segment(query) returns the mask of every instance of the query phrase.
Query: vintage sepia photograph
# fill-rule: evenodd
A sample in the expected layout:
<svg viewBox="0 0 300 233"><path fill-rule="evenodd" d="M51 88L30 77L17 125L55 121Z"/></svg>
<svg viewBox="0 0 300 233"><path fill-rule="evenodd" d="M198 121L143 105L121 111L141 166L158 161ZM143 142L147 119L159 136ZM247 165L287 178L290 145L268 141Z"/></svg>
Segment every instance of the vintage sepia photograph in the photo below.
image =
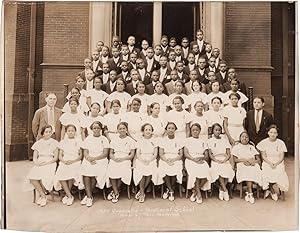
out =
<svg viewBox="0 0 300 233"><path fill-rule="evenodd" d="M299 90L297 38L297 2L187 1L148 1L144 2L80 1L4 1L2 5L4 76L2 91L4 96L2 141L2 228L17 231L44 232L111 232L258 231L290 231L298 229L299 123Z"/></svg>

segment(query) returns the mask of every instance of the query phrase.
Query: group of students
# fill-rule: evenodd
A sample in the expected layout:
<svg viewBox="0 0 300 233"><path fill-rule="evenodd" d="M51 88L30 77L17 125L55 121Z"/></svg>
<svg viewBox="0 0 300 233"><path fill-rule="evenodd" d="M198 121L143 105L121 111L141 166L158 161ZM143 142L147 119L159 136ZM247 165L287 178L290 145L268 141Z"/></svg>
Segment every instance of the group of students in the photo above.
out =
<svg viewBox="0 0 300 233"><path fill-rule="evenodd" d="M233 68L227 71L226 62L218 60L219 75L216 75L217 67L213 67L215 71L210 70L211 64L215 64L216 57L212 54L206 67L206 54L196 53L193 48L200 47L198 43L198 34L203 37L203 32L198 30L196 43L191 43L192 50L187 54L187 60L176 60L178 47L176 44L168 50L169 62L164 54L159 57L159 63L152 62L153 70L148 72L143 65L149 62L149 53L153 57L153 49L149 47L140 51L135 50L132 36L128 38L128 45L119 47L119 43L113 43L112 56L99 67L93 65L89 60L85 59L86 69L77 76L74 87L67 97L68 101L64 106L58 123L62 126L59 142L53 138L55 128L52 118L50 124L45 125L40 132L41 138L34 143L33 166L26 179L27 189L35 188L40 196L36 202L40 207L47 204L46 190L64 190L63 204L72 205L74 198L71 192L72 185L85 190L86 195L80 203L89 207L93 204L93 188L111 188L107 198L114 203L118 202L121 183L128 185L132 183L140 188L134 197L142 204L145 200L145 191L151 182L155 185L166 183L162 198L174 201L175 183L183 184L183 174L187 174L187 188L193 190L190 201L202 204L201 190L210 190L212 183L218 181L220 200L229 201L227 183L235 182L239 183L246 182L248 188L245 197L246 202L254 203L253 190L253 183L263 187L265 199L270 195L273 200L277 200L279 190L287 192L289 183L284 164L284 153L288 151L283 141L277 138L278 130L271 115L263 110L264 102L263 97L255 97L253 103L254 110L247 112L243 107L248 100ZM133 67L128 71L129 62L123 60L119 66L112 67L118 48L130 50L127 57L139 56L136 63L137 68ZM55 105L56 97L54 93L50 93L46 98L47 105L51 108ZM108 56L109 48L97 45L97 51L101 47L101 56ZM198 63L191 70L190 61L195 60L197 54ZM168 38L163 35L161 50L167 53L163 44ZM171 54L175 53L175 63L173 66ZM226 75L221 74L224 65ZM181 55L184 48L179 46ZM146 50L144 59L141 55Z"/></svg>

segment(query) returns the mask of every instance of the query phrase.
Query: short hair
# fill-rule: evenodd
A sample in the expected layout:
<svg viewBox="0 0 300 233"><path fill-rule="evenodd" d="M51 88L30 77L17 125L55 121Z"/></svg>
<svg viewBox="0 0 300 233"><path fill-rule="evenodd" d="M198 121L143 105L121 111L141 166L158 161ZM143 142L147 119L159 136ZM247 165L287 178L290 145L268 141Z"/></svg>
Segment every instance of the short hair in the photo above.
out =
<svg viewBox="0 0 300 233"><path fill-rule="evenodd" d="M50 92L46 93L45 97L47 98L49 95L55 95L53 96L57 97L55 93L53 92Z"/></svg>
<svg viewBox="0 0 300 233"><path fill-rule="evenodd" d="M190 128L190 132L192 128L193 127L195 126L196 127L201 131L201 127L199 123L195 123L191 125Z"/></svg>
<svg viewBox="0 0 300 233"><path fill-rule="evenodd" d="M128 123L126 122L120 122L119 124L118 122L117 128L118 130L119 126L124 125L128 131Z"/></svg>
<svg viewBox="0 0 300 233"><path fill-rule="evenodd" d="M70 106L71 102L76 102L78 106L79 104L79 100L73 97L71 97L68 102Z"/></svg>
<svg viewBox="0 0 300 233"><path fill-rule="evenodd" d="M146 123L141 126L141 131L144 132L146 126L150 126L153 133L154 129L153 127L150 123Z"/></svg>
<svg viewBox="0 0 300 233"><path fill-rule="evenodd" d="M182 86L183 88L184 86L184 82L182 80L177 80L175 83L175 87L179 82Z"/></svg>
<svg viewBox="0 0 300 233"><path fill-rule="evenodd" d="M111 106L114 104L118 104L121 108L121 104L120 100L116 99L114 99L113 101L112 99Z"/></svg>
<svg viewBox="0 0 300 233"><path fill-rule="evenodd" d="M122 43L121 48L127 47L128 49L128 45L127 44L123 44Z"/></svg>
<svg viewBox="0 0 300 233"><path fill-rule="evenodd" d="M103 131L103 126L101 122L99 121L94 121L90 126L91 131L93 129L93 125L95 124L99 124L97 125L100 126L101 131Z"/></svg>
<svg viewBox="0 0 300 233"><path fill-rule="evenodd" d="M272 124L267 128L267 132L268 132L272 129L276 129L277 133L279 132L279 128L276 124Z"/></svg>
<svg viewBox="0 0 300 233"><path fill-rule="evenodd" d="M221 60L220 62L219 60L219 65L224 64L227 66L227 64L225 60Z"/></svg>
<svg viewBox="0 0 300 233"><path fill-rule="evenodd" d="M41 130L41 135L43 136L46 129L49 128L50 128L52 132L52 126L48 124L44 126L43 126Z"/></svg>
<svg viewBox="0 0 300 233"><path fill-rule="evenodd" d="M169 41L174 40L176 41L176 38L175 37L171 37L169 40Z"/></svg>
<svg viewBox="0 0 300 233"><path fill-rule="evenodd" d="M78 130L76 129L75 125L71 124L67 124L69 125L66 125L65 129L67 132L68 128L74 128L75 132Z"/></svg>
<svg viewBox="0 0 300 233"><path fill-rule="evenodd" d="M175 126L175 130L179 129L178 128L177 125L173 122L168 122L165 128L166 131L169 125L174 125Z"/></svg>
<svg viewBox="0 0 300 233"><path fill-rule="evenodd" d="M126 83L124 79L122 78L118 78L116 81L116 82L121 81L124 85L124 87L126 87Z"/></svg>
<svg viewBox="0 0 300 233"><path fill-rule="evenodd" d="M222 130L222 126L218 123L214 123L212 126L211 131L212 129L212 133L214 131L215 127L218 127L216 126L220 127L221 131Z"/></svg>
<svg viewBox="0 0 300 233"><path fill-rule="evenodd" d="M211 103L214 103L212 102L216 99L218 99L222 105L222 99L220 97L216 96L215 97L211 99Z"/></svg>
<svg viewBox="0 0 300 233"><path fill-rule="evenodd" d="M197 29L196 33L201 32L203 35L203 30L201 29Z"/></svg>
<svg viewBox="0 0 300 233"><path fill-rule="evenodd" d="M97 102L93 102L91 105L91 107L96 104L96 106L97 104L100 110L101 108L101 107L99 103Z"/></svg>
<svg viewBox="0 0 300 233"><path fill-rule="evenodd" d="M83 79L81 80L86 81L86 78L79 75L77 76L76 76L75 81L76 83L79 79Z"/></svg>
<svg viewBox="0 0 300 233"><path fill-rule="evenodd" d="M136 97L134 99L133 97L132 103L135 101L139 103L141 106L141 99Z"/></svg>
<svg viewBox="0 0 300 233"><path fill-rule="evenodd" d="M156 104L160 105L159 106L161 105L157 102L154 102L150 104L150 109L153 109Z"/></svg>
<svg viewBox="0 0 300 233"><path fill-rule="evenodd" d="M181 101L182 104L184 104L184 100L181 96L178 96L174 97L174 98L172 102L174 103L174 99L175 101L176 99Z"/></svg>
<svg viewBox="0 0 300 233"><path fill-rule="evenodd" d="M189 41L190 40L186 37L183 37L181 41L185 40Z"/></svg>
<svg viewBox="0 0 300 233"><path fill-rule="evenodd" d="M161 41L163 39L167 39L168 41L168 36L166 35L162 35L161 37Z"/></svg>
<svg viewBox="0 0 300 233"><path fill-rule="evenodd" d="M217 80L213 80L211 83L211 85L215 83L218 83L220 86L220 82Z"/></svg>
<svg viewBox="0 0 300 233"><path fill-rule="evenodd" d="M138 81L136 86L138 87L140 85L144 85L145 87L145 85L142 81Z"/></svg>
<svg viewBox="0 0 300 233"><path fill-rule="evenodd" d="M256 96L256 98L255 96L253 100L258 99L259 99L263 102L261 103L265 103L265 102L264 98L260 96Z"/></svg>
<svg viewBox="0 0 300 233"><path fill-rule="evenodd" d="M231 79L230 82L231 83L232 81L236 81L239 85L240 83L240 81L235 77Z"/></svg>
<svg viewBox="0 0 300 233"><path fill-rule="evenodd" d="M200 86L200 92L202 90L202 86L199 80L195 80L193 81L192 82L191 89L194 91L193 85L196 81Z"/></svg>
<svg viewBox="0 0 300 233"><path fill-rule="evenodd" d="M77 90L78 92L80 96L81 94L80 89L77 87L73 87L70 92L72 92L72 90Z"/></svg>
<svg viewBox="0 0 300 233"><path fill-rule="evenodd" d="M150 50L154 51L153 47L149 47L146 49L147 51Z"/></svg>
<svg viewBox="0 0 300 233"><path fill-rule="evenodd" d="M231 99L231 96L234 96L238 98L239 101L241 98L241 96L237 93L233 92L229 95L229 99Z"/></svg>
<svg viewBox="0 0 300 233"><path fill-rule="evenodd" d="M203 105L204 107L204 105L203 101L199 100L195 102L194 107L195 108L197 104L201 103Z"/></svg>

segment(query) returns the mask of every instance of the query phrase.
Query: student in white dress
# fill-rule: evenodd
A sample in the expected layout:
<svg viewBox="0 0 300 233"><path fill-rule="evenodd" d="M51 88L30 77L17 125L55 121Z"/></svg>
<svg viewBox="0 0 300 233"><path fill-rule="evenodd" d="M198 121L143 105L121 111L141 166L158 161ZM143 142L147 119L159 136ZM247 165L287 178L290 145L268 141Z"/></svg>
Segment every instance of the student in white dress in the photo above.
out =
<svg viewBox="0 0 300 233"><path fill-rule="evenodd" d="M213 108L212 103L212 99L216 98L214 97L219 97L221 100L221 104L220 108L222 109L224 107L223 104L226 99L226 102L228 97L224 95L224 93L220 91L220 85L219 81L216 80L211 83L212 92L207 95L207 102L209 106L208 108L211 109Z"/></svg>
<svg viewBox="0 0 300 233"><path fill-rule="evenodd" d="M71 189L73 185L79 186L81 179L79 170L80 170L82 156L81 145L82 141L76 137L75 139L76 127L70 124L66 126L66 131L67 137L59 143L59 165L56 172L54 186L55 190L59 190L63 189L66 194L62 201L63 204L68 206L73 205L74 197L71 193Z"/></svg>
<svg viewBox="0 0 300 233"><path fill-rule="evenodd" d="M210 169L208 163L209 157L207 143L199 137L201 129L201 126L197 123L191 124L191 137L187 138L184 146L185 166L188 174L187 189L192 189L194 186L195 192L193 192L190 198L190 201L200 204L202 203L202 199L201 190L210 190Z"/></svg>
<svg viewBox="0 0 300 233"><path fill-rule="evenodd" d="M63 113L59 120L61 121L62 127L61 135L61 139L64 139L65 137L65 127L70 124L74 125L76 128L76 133L75 137L77 138L81 138L83 141L85 137L84 130L82 127L85 119L85 118L84 114L78 111L78 106L79 104L78 99L74 98L70 98L68 104L69 102L70 110L72 111L64 113Z"/></svg>
<svg viewBox="0 0 300 233"><path fill-rule="evenodd" d="M107 171L107 185L109 188L111 185L113 190L108 195L107 199L112 201L114 203L118 202L119 194L119 190L123 181L126 185L130 185L132 176L131 161L135 155L136 143L132 138L128 136L128 124L125 122L120 122L117 126L119 136L113 139L110 144L110 156L109 154L110 159Z"/></svg>
<svg viewBox="0 0 300 233"><path fill-rule="evenodd" d="M105 92L102 89L101 91L102 82L101 78L97 76L97 77L94 78L94 88L90 90L88 90L86 94L87 98L87 104L91 109L91 104L96 102L97 103L100 105L100 110L101 108L100 115L104 116L103 115L106 113L105 102L105 101L109 95Z"/></svg>
<svg viewBox="0 0 300 233"><path fill-rule="evenodd" d="M93 132L90 127L92 123L96 121L100 121L101 123L105 125L104 122L104 116L103 118L100 114L100 104L97 102L95 102L91 104L91 109L88 115L89 116L86 116L82 125L82 128L86 128L87 132L87 135L92 135L93 133ZM105 133L104 134L105 136Z"/></svg>
<svg viewBox="0 0 300 233"><path fill-rule="evenodd" d="M82 176L85 189L86 195L81 202L82 205L86 205L87 207L91 207L93 203L92 191L96 186L103 190L106 182L106 176L108 163L109 145L107 138L102 135L103 129L103 125L99 122L95 121L90 127L93 131L93 135L89 135L82 144L84 159L83 159L80 171Z"/></svg>
<svg viewBox="0 0 300 233"><path fill-rule="evenodd" d="M220 108L222 104L222 99L219 97L217 96L212 99L211 100L211 109L206 112L204 112L204 114L208 120L208 134L212 136L212 132L211 128L213 124L217 123L221 125L222 127L224 120L223 112Z"/></svg>
<svg viewBox="0 0 300 233"><path fill-rule="evenodd" d="M106 106L107 111L109 114L112 110L111 109L111 104L112 100L118 99L119 100L121 104L121 108L120 111L121 113L125 113L126 112L128 107L128 103L131 98L130 93L129 95L126 91L125 93L125 85L126 85L125 81L121 78L118 78L116 82L116 91L111 93L106 100L105 104Z"/></svg>
<svg viewBox="0 0 300 233"><path fill-rule="evenodd" d="M184 100L183 107L184 109L188 109L188 97L185 93L184 95L184 83L182 81L178 80L177 80L175 84L175 93L171 94L168 98L168 102L167 107L168 105L168 110L174 109L174 106L173 101L175 97L179 96Z"/></svg>
<svg viewBox="0 0 300 233"><path fill-rule="evenodd" d="M154 87L154 95L153 93L150 97L149 105L150 105L155 102L160 104L160 111L162 115L165 115L167 111L167 107L169 99L169 97L165 94L163 93L164 89L164 87L162 83L157 81Z"/></svg>
<svg viewBox="0 0 300 233"><path fill-rule="evenodd" d="M183 149L184 145L183 140L175 135L175 131L177 130L177 125L173 122L169 122L166 127L166 131L167 135L160 140L159 149L159 156L160 158L158 168L158 184L162 184L164 180L165 181L167 188L163 195L163 200L168 198L171 202L175 200L174 194L175 184L176 180L180 184L182 184L182 180L183 174L182 175L183 163L182 159L183 155Z"/></svg>
<svg viewBox="0 0 300 233"><path fill-rule="evenodd" d="M193 92L192 93L188 95L187 99L187 103L189 107L189 112L193 112L194 114L195 110L194 107L196 102L198 101L202 101L203 102L205 106L204 109L207 110L208 108L207 94L203 92L202 91L202 86L198 80L196 80L192 82L192 86L191 88Z"/></svg>
<svg viewBox="0 0 300 233"><path fill-rule="evenodd" d="M174 122L177 128L176 132L175 133L177 138L185 139L189 133L190 130L189 125L190 120L189 119L189 113L185 110L183 108L184 101L182 97L180 96L176 96L173 100L174 109L173 109L167 113L166 118L167 121L170 122Z"/></svg>
<svg viewBox="0 0 300 233"><path fill-rule="evenodd" d="M149 95L145 93L145 85L142 81L138 81L137 85L137 89L138 93L132 96L129 102L130 106L132 104L132 100L135 98L139 98L141 101L141 106L139 111L144 114L148 114L149 110L148 111L149 101L150 96Z"/></svg>
<svg viewBox="0 0 300 233"><path fill-rule="evenodd" d="M134 98L132 101L131 107L131 111L124 114L123 113L122 121L128 123L128 132L131 137L136 141L140 138L142 137L141 126L144 124L148 117L149 116L145 114L140 112L141 100L138 98Z"/></svg>
<svg viewBox="0 0 300 233"><path fill-rule="evenodd" d="M232 78L230 82L231 90L230 90L223 94L225 95L225 100L224 105L229 104L230 104L230 95L233 93L235 93L239 94L240 97L238 102L238 106L240 106L240 107L248 101L248 97L246 95L239 91L238 90L240 82L239 81L237 78Z"/></svg>
<svg viewBox="0 0 300 233"><path fill-rule="evenodd" d="M74 87L73 89L72 87L70 98L67 99L70 100L72 98L73 98L77 99L79 103L78 106L77 110L82 113L86 115L89 110L89 108L87 104L86 103L86 98L83 98L81 93L80 92L78 88ZM69 105L69 101L63 106L62 112L71 112L70 106Z"/></svg>
<svg viewBox="0 0 300 233"><path fill-rule="evenodd" d="M255 200L253 196L253 192L252 190L253 182L260 186L262 185L262 175L260 165L259 153L253 145L249 143L249 136L247 132L243 132L240 136L240 143L233 146L232 150L232 154L235 162L237 166L236 177L237 183L246 182L247 186L247 191L244 199L254 205Z"/></svg>
<svg viewBox="0 0 300 233"><path fill-rule="evenodd" d="M137 198L140 203L143 203L145 199L145 191L152 180L154 184L156 184L157 176L157 163L158 149L157 140L153 136L153 128L151 124L147 123L142 126L141 130L143 133L143 137L138 140L136 147L135 165L133 173L133 178L135 186L139 185L139 190L135 196L136 200Z"/></svg>
<svg viewBox="0 0 300 233"><path fill-rule="evenodd" d="M199 136L202 140L207 141L208 137L208 119L204 113L203 115L204 107L204 103L201 101L196 101L193 107L194 107L195 111L194 113L190 113L188 123L189 121L189 126L188 126L190 129L190 125L197 123L201 126L201 131ZM190 132L188 132L188 137L190 136Z"/></svg>
<svg viewBox="0 0 300 233"><path fill-rule="evenodd" d="M262 166L263 188L265 192L264 198L267 198L271 193L271 197L274 201L278 200L279 191L284 191L284 192L288 191L289 187L289 180L287 174L285 170L284 159L284 155L287 151L286 145L282 140L277 138L278 136L278 127L275 125L271 125L267 131L269 137L263 140L257 144L257 148L261 153L263 161Z"/></svg>
<svg viewBox="0 0 300 233"><path fill-rule="evenodd" d="M244 120L246 117L246 112L244 108L237 105L240 98L240 95L237 93L231 93L229 97L231 102L231 104L225 107L224 107L223 111L224 121L224 129L225 133L227 136L231 145L234 145L235 142L239 141L239 137L242 132L245 131L244 126Z"/></svg>
<svg viewBox="0 0 300 233"><path fill-rule="evenodd" d="M34 150L33 155L33 166L26 177L24 188L25 191L32 191L33 189L37 190L39 194L39 198L38 198L35 203L43 207L47 204L47 196L46 198L47 191L51 191L53 187L53 182L55 174L56 166L56 162L58 158L58 143L55 139L51 138L52 132L52 126L47 125L42 128L41 132L42 138L34 143L31 149Z"/></svg>
<svg viewBox="0 0 300 233"><path fill-rule="evenodd" d="M121 104L119 100L115 99L116 100L112 100L111 104L112 112L109 113L104 116L104 119L103 119L108 131L108 137L107 137L111 143L112 138L113 138L118 135L117 126L121 121L123 115L121 114L120 113Z"/></svg>
<svg viewBox="0 0 300 233"><path fill-rule="evenodd" d="M153 129L153 136L156 137L163 137L165 133L165 127L167 123L167 121L164 116L160 113L160 104L156 102L155 102L150 105L150 111L151 115L147 118L147 122L148 122L152 125Z"/></svg>
<svg viewBox="0 0 300 233"><path fill-rule="evenodd" d="M86 103L86 89L85 91L84 87L86 83L86 79L82 78L84 77L78 76L75 79L75 89L76 87L79 91L80 95L80 102ZM68 101L71 97L71 93L72 89L68 94L66 98Z"/></svg>
<svg viewBox="0 0 300 233"><path fill-rule="evenodd" d="M230 163L231 156L230 151L231 146L225 136L221 135L222 129L221 125L216 123L212 126L213 136L207 142L209 150L209 155L211 159L211 173L212 183L218 180L220 184L219 195L219 199L222 200L229 201L229 197L228 190L226 186L228 182L232 182L235 174L233 168L233 164Z"/></svg>

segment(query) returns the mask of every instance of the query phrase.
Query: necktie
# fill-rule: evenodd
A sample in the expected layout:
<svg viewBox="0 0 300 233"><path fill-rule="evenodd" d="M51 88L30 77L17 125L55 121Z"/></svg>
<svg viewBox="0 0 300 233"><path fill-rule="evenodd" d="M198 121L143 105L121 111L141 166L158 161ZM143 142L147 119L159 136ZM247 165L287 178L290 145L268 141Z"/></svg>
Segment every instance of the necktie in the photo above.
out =
<svg viewBox="0 0 300 233"><path fill-rule="evenodd" d="M48 118L48 124L52 126L54 126L54 115L53 108L50 108L50 110Z"/></svg>
<svg viewBox="0 0 300 233"><path fill-rule="evenodd" d="M260 131L259 130L260 125L259 118L259 111L257 111L255 122L256 128L256 132Z"/></svg>

